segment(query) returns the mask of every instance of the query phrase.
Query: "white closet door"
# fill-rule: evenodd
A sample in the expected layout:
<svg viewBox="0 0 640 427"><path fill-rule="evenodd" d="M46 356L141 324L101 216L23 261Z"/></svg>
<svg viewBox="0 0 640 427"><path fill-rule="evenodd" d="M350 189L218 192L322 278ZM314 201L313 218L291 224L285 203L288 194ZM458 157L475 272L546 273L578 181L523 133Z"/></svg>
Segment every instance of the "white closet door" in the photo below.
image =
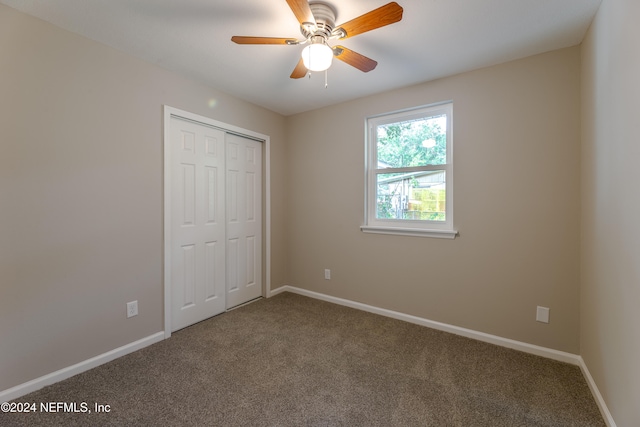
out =
<svg viewBox="0 0 640 427"><path fill-rule="evenodd" d="M226 307L225 282L225 176L225 133L213 128L171 117L171 248L171 306L172 332L225 311Z"/></svg>
<svg viewBox="0 0 640 427"><path fill-rule="evenodd" d="M256 141L227 133L226 140L226 206L227 236L226 253L227 309L262 296L262 148L262 144Z"/></svg>

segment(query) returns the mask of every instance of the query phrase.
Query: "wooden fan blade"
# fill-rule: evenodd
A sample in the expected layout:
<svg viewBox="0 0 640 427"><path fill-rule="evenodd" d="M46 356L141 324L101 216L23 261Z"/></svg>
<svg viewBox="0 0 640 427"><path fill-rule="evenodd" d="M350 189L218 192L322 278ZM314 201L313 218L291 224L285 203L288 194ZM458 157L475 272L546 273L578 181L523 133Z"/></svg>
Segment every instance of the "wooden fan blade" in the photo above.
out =
<svg viewBox="0 0 640 427"><path fill-rule="evenodd" d="M381 7L371 11L352 20L338 26L337 29L342 29L345 34L344 38L350 37L400 21L402 18L403 8L395 2L391 2Z"/></svg>
<svg viewBox="0 0 640 427"><path fill-rule="evenodd" d="M307 73L307 69L304 65L302 58L300 58L300 59L289 78L296 79L297 79L305 77Z"/></svg>
<svg viewBox="0 0 640 427"><path fill-rule="evenodd" d="M308 2L308 0L286 0L289 6L299 22L302 25L306 23L316 24L316 22Z"/></svg>
<svg viewBox="0 0 640 427"><path fill-rule="evenodd" d="M343 46L337 46L333 48L335 57L340 60L364 72L368 72L376 68L377 62L367 57L349 49Z"/></svg>
<svg viewBox="0 0 640 427"><path fill-rule="evenodd" d="M296 39L286 38L262 37L240 36L234 36L230 39L234 42L238 44L289 44L288 42L296 43Z"/></svg>

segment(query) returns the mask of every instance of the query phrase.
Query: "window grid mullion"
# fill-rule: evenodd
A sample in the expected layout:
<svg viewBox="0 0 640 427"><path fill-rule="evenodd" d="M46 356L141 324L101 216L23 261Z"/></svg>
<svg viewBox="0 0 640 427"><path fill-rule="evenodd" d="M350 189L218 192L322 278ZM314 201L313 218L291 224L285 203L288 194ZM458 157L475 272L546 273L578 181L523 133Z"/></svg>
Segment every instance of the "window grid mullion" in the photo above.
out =
<svg viewBox="0 0 640 427"><path fill-rule="evenodd" d="M427 171L444 170L448 168L448 164L444 163L446 164L431 165L397 168L376 168L374 171L375 174L382 174L403 173L407 173Z"/></svg>

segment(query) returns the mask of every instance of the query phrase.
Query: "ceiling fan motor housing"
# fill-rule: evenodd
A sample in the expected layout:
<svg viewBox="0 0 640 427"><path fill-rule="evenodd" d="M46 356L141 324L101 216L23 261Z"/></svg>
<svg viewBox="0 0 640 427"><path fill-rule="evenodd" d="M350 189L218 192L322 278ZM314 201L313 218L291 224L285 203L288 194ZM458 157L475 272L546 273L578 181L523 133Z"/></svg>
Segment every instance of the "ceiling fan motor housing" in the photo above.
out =
<svg viewBox="0 0 640 427"><path fill-rule="evenodd" d="M325 41L330 38L335 27L336 12L334 8L326 3L316 2L311 2L309 5L316 22L315 27L302 25L301 28L301 32L306 39L311 38L309 37L319 36L323 37Z"/></svg>

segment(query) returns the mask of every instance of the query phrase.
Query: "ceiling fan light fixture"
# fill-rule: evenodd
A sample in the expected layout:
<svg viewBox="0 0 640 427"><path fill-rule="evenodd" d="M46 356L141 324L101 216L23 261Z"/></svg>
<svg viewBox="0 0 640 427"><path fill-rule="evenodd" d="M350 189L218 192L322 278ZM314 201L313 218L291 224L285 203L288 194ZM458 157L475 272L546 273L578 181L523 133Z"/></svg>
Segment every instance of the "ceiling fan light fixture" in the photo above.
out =
<svg viewBox="0 0 640 427"><path fill-rule="evenodd" d="M311 71L322 71L326 70L331 66L333 57L333 50L328 45L323 42L319 42L308 45L302 50L302 59L305 67Z"/></svg>

